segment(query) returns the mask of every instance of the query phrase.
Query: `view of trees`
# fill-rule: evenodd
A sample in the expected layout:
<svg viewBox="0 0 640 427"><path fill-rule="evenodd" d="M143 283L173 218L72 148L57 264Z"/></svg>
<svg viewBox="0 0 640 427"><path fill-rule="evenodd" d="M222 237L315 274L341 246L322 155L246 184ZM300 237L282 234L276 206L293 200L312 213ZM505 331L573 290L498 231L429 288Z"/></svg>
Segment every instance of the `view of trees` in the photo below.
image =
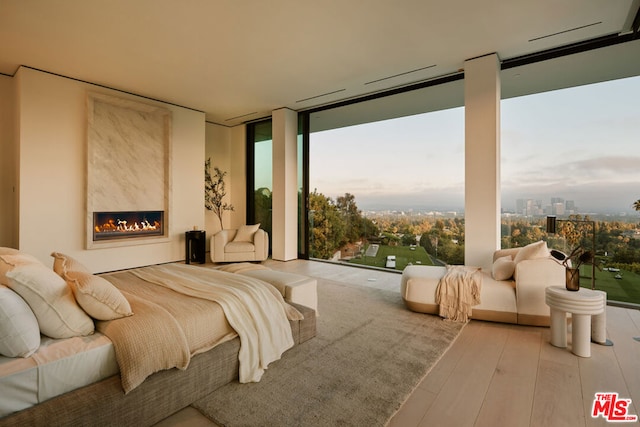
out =
<svg viewBox="0 0 640 427"><path fill-rule="evenodd" d="M375 223L362 215L355 202L355 197L348 193L334 200L315 191L309 195L310 246L310 257L330 260L336 251L348 244L366 240L367 236L378 236L379 231Z"/></svg>
<svg viewBox="0 0 640 427"><path fill-rule="evenodd" d="M364 213L357 207L355 196L349 193L333 199L315 191L309 195L310 258L339 260L384 268L386 255L395 255L399 262L396 268L402 270L405 266L415 262L429 265L464 264L465 226L464 218L453 215L447 217L437 213L371 212ZM596 288L607 292L611 300L640 304L640 218L621 217L617 218L571 215L558 221L556 234L548 234L546 228L546 216L504 216L501 221L501 248L521 247L540 240L546 240L549 247L561 250L568 254L578 245L591 251L592 240L591 221L595 223L595 266ZM593 270L585 271L581 272L582 286L590 286ZM379 252L377 256L366 251L373 244L378 245ZM424 248L427 258L416 259L420 247ZM567 219L577 220L577 222L562 221Z"/></svg>
<svg viewBox="0 0 640 427"><path fill-rule="evenodd" d="M262 229L264 229L271 237L272 229L272 193L270 189L265 187L262 187L257 189L254 193L255 217L255 223L260 224Z"/></svg>
<svg viewBox="0 0 640 427"><path fill-rule="evenodd" d="M346 193L335 200L315 191L310 196L310 257L330 260L338 251L355 244L363 250L371 243L395 246L419 245L423 247L436 263L464 264L464 218L455 217L447 218L427 215L396 213L371 213L366 216L358 209L354 195ZM636 233L640 223L635 221L609 220L595 220L596 228L596 256L600 259L606 258L607 264L640 274L640 238ZM546 217L507 217L502 220L502 248L521 247L536 241L552 239L546 234ZM549 245L570 252L573 248L561 238L556 237ZM577 241L590 248L590 233L580 233L582 241ZM587 216L571 215L569 219L593 220ZM569 240L575 242L575 237Z"/></svg>
<svg viewBox="0 0 640 427"><path fill-rule="evenodd" d="M600 259L606 257L607 264L618 268L622 268L640 274L640 237L635 234L640 225L638 222L625 222L618 220L607 221L601 220L596 220L596 256ZM542 239L547 240L545 219L520 218L509 222L502 221L502 247L518 247ZM581 237L580 244L590 248L590 237L588 233L586 237ZM569 219L580 219L591 220L588 216L582 217L573 214ZM571 252L572 247L561 248Z"/></svg>
<svg viewBox="0 0 640 427"><path fill-rule="evenodd" d="M330 259L340 250L350 245L360 244L363 250L368 243L378 243L386 245L404 246L417 245L424 247L428 254L435 258L451 264L464 264L464 220L460 218L452 218L412 217L400 214L377 214L367 217L357 208L354 195L346 193L335 200L315 191L310 194L309 204L310 240L310 256L314 258Z"/></svg>

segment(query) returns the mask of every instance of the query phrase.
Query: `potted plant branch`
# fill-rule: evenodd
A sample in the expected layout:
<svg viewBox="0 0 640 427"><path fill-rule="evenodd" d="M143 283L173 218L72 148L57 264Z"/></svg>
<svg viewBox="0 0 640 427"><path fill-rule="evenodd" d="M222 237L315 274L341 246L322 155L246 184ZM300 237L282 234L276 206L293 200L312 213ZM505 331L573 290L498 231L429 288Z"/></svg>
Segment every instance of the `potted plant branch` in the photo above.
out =
<svg viewBox="0 0 640 427"><path fill-rule="evenodd" d="M578 291L580 288L579 278L580 280L580 267L584 264L592 264L594 261L594 255L592 251L586 250L581 246L577 246L562 262L562 265L565 266L566 272L566 289L570 291Z"/></svg>
<svg viewBox="0 0 640 427"><path fill-rule="evenodd" d="M552 256L565 267L566 275L566 289L572 291L578 291L580 288L580 267L587 264L592 265L592 287L595 280L595 268L600 269L595 260L595 222L591 221L587 215L583 219L578 215L570 215L568 220L561 220L561 226L558 234L561 234L569 245L574 248L568 256L560 251L552 250ZM589 231L592 235L591 246L594 248L590 250L585 249L586 240L583 236ZM548 229L551 228L551 232L555 233L555 219L551 226L547 225Z"/></svg>
<svg viewBox="0 0 640 427"><path fill-rule="evenodd" d="M211 160L210 158L205 161L205 208L214 212L218 218L220 222L221 229L224 229L222 218L224 211L234 211L234 206L222 200L226 195L226 191L224 179L227 173L222 171L218 167L214 167L214 175L211 174Z"/></svg>

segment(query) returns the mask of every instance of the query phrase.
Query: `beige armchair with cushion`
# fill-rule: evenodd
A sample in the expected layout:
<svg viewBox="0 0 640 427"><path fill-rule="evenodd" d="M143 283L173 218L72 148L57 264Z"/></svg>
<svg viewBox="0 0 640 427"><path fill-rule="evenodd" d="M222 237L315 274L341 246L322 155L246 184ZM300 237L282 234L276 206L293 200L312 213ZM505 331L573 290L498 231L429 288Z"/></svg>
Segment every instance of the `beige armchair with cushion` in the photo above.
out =
<svg viewBox="0 0 640 427"><path fill-rule="evenodd" d="M260 223L255 225L244 225L237 229L224 229L212 236L210 244L210 257L213 262L233 262L256 261L263 261L267 259L269 242L267 233L263 230L259 228Z"/></svg>

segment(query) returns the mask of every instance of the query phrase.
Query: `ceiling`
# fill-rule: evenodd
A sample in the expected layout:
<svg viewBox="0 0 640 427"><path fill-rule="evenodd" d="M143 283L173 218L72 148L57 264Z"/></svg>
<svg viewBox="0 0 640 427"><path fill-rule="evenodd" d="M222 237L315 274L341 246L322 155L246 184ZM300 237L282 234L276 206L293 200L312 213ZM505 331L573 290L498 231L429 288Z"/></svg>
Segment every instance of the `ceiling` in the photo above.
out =
<svg viewBox="0 0 640 427"><path fill-rule="evenodd" d="M502 61L586 40L629 32L640 5L640 0L494 0L451 2L428 0L327 0L314 2L299 0L246 1L218 0L112 0L105 2L81 0L0 0L0 73L13 76L22 65L202 111L210 122L231 126L270 115L273 110L285 107L298 111L459 73L465 60L495 52ZM588 81L595 74L623 67L599 58L575 63L567 81ZM503 71L503 95L538 90L531 79L519 79L524 69ZM630 69L618 73L640 75L640 45L637 41L618 48L612 61L629 62ZM544 69L539 64L532 74L549 86L562 84L543 79ZM561 59L546 62L546 67L569 67Z"/></svg>

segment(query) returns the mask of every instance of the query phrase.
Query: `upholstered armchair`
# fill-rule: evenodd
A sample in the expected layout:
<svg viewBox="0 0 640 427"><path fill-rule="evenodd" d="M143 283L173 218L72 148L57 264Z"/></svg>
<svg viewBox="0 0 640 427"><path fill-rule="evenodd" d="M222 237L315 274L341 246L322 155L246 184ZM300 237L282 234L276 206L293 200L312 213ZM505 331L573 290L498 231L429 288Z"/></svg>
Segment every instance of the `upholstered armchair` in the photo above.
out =
<svg viewBox="0 0 640 427"><path fill-rule="evenodd" d="M268 235L265 231L259 228L260 223L255 225L244 225L237 229L224 229L215 234L211 237L210 248L210 257L213 262L233 262L256 261L263 261L267 259L269 242Z"/></svg>

